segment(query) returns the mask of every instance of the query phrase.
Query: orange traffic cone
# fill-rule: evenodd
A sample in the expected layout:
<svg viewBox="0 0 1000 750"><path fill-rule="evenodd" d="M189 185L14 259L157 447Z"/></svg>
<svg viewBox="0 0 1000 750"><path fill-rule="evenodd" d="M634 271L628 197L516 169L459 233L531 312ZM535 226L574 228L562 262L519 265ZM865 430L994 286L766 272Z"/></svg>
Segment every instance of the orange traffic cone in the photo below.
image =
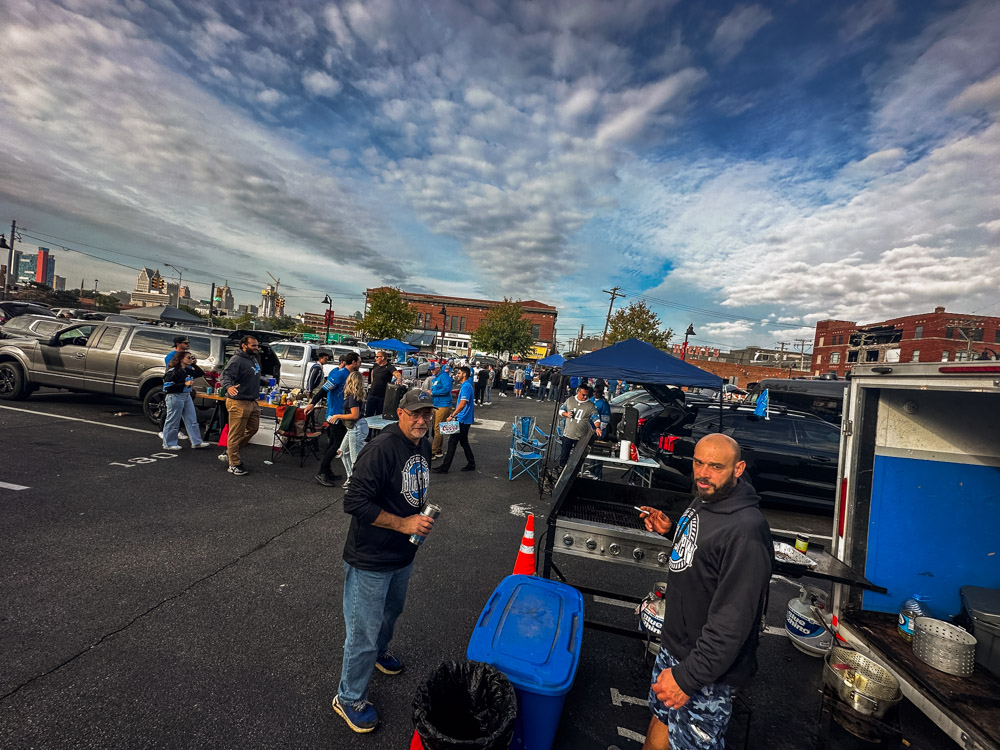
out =
<svg viewBox="0 0 1000 750"><path fill-rule="evenodd" d="M527 520L523 536L512 574L535 575L534 527L534 518L533 514L529 514Z"/></svg>

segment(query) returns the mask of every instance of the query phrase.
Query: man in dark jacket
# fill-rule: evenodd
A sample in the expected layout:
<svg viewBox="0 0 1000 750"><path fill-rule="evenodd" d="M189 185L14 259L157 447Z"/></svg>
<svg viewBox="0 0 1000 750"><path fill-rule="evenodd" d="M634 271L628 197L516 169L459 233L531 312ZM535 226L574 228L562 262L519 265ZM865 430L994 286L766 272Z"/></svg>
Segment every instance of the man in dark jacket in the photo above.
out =
<svg viewBox="0 0 1000 750"><path fill-rule="evenodd" d="M410 534L427 536L434 520L419 514L426 502L430 462L430 445L426 436L434 415L432 397L428 391L410 390L402 397L397 413L399 422L384 429L359 454L344 501L344 509L352 518L343 554L345 576L343 600L346 628L341 680L332 706L354 732L372 732L378 721L377 711L367 699L369 684L374 668L390 676L401 673L403 663L388 651L396 620L403 610L408 582L418 546L409 541Z"/></svg>
<svg viewBox="0 0 1000 750"><path fill-rule="evenodd" d="M228 362L221 376L221 386L226 396L226 407L229 417L229 426L227 456L229 466L228 472L238 476L243 476L249 473L242 465L240 454L241 449L247 445L259 429L260 411L258 402L260 391L260 382L259 343L254 337L244 336L240 343L240 350Z"/></svg>
<svg viewBox="0 0 1000 750"><path fill-rule="evenodd" d="M382 415L387 386L393 378L397 368L390 361L386 351L377 350L375 356L376 364L371 368L369 388L364 411L366 417Z"/></svg>
<svg viewBox="0 0 1000 750"><path fill-rule="evenodd" d="M731 712L734 690L746 683L756 670L756 647L764 611L773 558L773 547L769 526L758 508L759 500L751 485L740 479L745 467L739 446L731 437L716 433L704 437L696 444L693 461L694 501L678 522L671 555L660 652L654 667L649 703L654 715L648 729L643 750L709 750L722 747ZM643 505L646 529L666 535L673 525L662 512Z"/></svg>

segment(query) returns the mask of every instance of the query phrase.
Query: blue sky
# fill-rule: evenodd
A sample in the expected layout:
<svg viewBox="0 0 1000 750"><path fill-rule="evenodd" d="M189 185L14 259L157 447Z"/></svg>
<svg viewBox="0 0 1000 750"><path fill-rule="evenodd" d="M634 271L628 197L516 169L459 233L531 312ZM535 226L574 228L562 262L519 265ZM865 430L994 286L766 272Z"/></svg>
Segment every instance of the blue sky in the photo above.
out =
<svg viewBox="0 0 1000 750"><path fill-rule="evenodd" d="M810 336L807 326L825 317L872 321L934 308L1000 315L1000 4L951 0L738 3L577 0L536 2L179 2L168 0L7 0L0 11L0 155L0 223L17 218L25 244L54 247L59 275L101 279L101 288L131 288L137 266L173 263L203 298L209 282L230 280L239 302L257 302L268 271L281 279L290 312L319 311L323 294L331 293L338 313L361 309L363 289L385 283L416 291L476 297L538 299L559 307L559 339L602 329L609 287L620 285L630 301L645 299L675 331L694 323L700 344L765 346Z"/></svg>

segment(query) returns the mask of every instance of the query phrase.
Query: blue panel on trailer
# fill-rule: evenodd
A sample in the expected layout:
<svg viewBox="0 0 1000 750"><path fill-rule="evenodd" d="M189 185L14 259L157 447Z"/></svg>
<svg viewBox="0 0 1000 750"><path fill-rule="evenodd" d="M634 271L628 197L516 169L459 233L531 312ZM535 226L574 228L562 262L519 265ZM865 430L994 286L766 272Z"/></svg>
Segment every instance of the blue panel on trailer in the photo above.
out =
<svg viewBox="0 0 1000 750"><path fill-rule="evenodd" d="M890 590L887 595L864 592L863 609L884 612L896 612L901 602L916 592L927 595L932 613L938 618L946 618L961 611L960 588L966 585L996 588L1000 586L1000 468L920 459L875 456L867 561L864 575L869 580Z"/></svg>

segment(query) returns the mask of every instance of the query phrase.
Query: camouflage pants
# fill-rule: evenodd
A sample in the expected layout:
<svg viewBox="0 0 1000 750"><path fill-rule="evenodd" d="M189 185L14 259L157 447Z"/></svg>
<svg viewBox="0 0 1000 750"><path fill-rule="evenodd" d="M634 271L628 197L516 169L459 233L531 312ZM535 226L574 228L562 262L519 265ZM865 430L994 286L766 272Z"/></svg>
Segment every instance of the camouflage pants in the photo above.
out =
<svg viewBox="0 0 1000 750"><path fill-rule="evenodd" d="M667 725L671 750L722 750L725 746L725 733L732 714L732 699L736 688L722 684L710 684L695 693L681 709L668 708L657 698L651 688L648 699L650 708L659 721ZM652 672L652 683L656 681L663 669L674 667L678 662L662 645Z"/></svg>

